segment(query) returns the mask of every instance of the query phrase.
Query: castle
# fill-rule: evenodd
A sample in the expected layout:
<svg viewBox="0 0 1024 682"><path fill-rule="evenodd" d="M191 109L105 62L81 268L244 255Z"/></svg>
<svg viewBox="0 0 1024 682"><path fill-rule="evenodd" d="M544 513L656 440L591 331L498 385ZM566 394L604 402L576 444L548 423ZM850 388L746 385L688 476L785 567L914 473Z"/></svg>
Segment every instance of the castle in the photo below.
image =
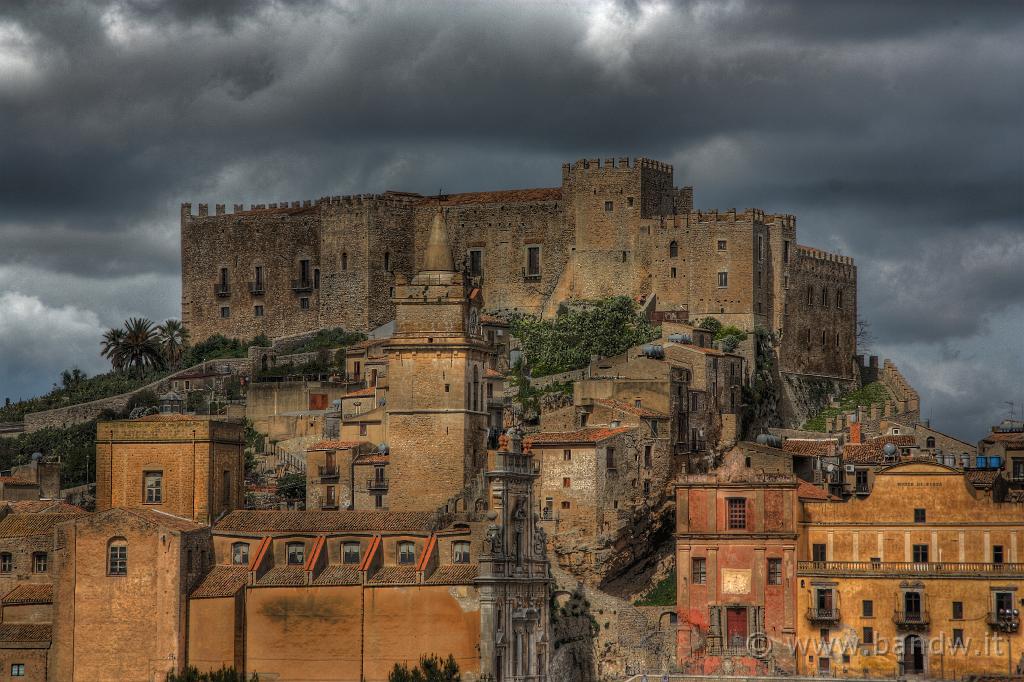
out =
<svg viewBox="0 0 1024 682"><path fill-rule="evenodd" d="M691 187L674 187L673 166L646 158L583 159L563 166L560 187L425 196L399 192L241 206L199 206L197 216L188 202L181 206L182 318L196 342L217 333L248 339L263 334L275 338L327 327L368 330L396 318L394 295L398 281L422 270L433 217L439 206L443 209L450 243L460 269L480 285L489 311L514 310L552 316L563 301L623 294L655 304L656 311L678 321L711 315L748 331L761 327L779 334L779 370L788 373L849 379L856 377L856 268L851 258L798 245L794 216L770 214L760 210L696 212Z"/></svg>

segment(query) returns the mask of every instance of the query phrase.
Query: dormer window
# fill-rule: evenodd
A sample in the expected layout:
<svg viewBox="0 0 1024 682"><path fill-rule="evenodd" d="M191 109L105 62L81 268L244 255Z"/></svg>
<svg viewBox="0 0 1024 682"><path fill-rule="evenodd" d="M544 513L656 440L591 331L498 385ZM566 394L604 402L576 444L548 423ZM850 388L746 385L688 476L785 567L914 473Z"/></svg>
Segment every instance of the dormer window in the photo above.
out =
<svg viewBox="0 0 1024 682"><path fill-rule="evenodd" d="M408 541L403 541L398 543L398 550L397 557L399 565L410 565L414 564L416 560L415 551L415 543Z"/></svg>
<svg viewBox="0 0 1024 682"><path fill-rule="evenodd" d="M466 564L470 563L470 543L467 541L458 541L453 544L453 564Z"/></svg>
<svg viewBox="0 0 1024 682"><path fill-rule="evenodd" d="M288 565L303 565L305 562L305 544L301 542L289 542L286 547L287 549L287 561Z"/></svg>

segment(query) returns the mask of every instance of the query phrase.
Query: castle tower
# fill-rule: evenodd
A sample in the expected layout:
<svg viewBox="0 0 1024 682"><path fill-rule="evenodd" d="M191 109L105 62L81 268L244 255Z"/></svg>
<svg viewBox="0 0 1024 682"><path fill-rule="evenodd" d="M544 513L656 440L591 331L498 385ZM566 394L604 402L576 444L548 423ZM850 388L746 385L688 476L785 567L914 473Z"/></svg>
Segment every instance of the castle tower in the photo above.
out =
<svg viewBox="0 0 1024 682"><path fill-rule="evenodd" d="M481 617L481 680L496 680L545 682L548 678L550 647L549 591L550 587L549 567L546 555L546 536L539 523L533 491L538 472L531 454L522 451L522 434L513 427L504 435L492 469L485 473L490 499L489 525L481 556L479 578Z"/></svg>
<svg viewBox="0 0 1024 682"><path fill-rule="evenodd" d="M386 349L390 388L386 409L390 455L389 509L405 511L433 511L448 504L484 468L488 416L483 379L489 350L480 328L481 296L479 290L470 289L462 274L455 271L443 213L439 207L432 224L422 270L408 282L398 274L393 301L396 309L395 333Z"/></svg>

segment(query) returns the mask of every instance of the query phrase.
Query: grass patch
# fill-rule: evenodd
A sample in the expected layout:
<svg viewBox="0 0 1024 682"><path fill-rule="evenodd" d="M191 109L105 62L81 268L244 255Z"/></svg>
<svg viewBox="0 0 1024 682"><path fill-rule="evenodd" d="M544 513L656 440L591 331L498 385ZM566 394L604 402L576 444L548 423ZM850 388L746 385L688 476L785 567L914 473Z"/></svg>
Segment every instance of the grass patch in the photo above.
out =
<svg viewBox="0 0 1024 682"><path fill-rule="evenodd" d="M867 407L873 404L881 404L890 399L891 395L887 387L882 382L872 382L839 398L839 407L827 407L818 412L803 425L802 430L824 432L826 423L828 419L853 410L857 407Z"/></svg>
<svg viewBox="0 0 1024 682"><path fill-rule="evenodd" d="M635 606L671 606L676 604L677 598L677 578L676 571L672 570L669 574L642 597L635 602Z"/></svg>

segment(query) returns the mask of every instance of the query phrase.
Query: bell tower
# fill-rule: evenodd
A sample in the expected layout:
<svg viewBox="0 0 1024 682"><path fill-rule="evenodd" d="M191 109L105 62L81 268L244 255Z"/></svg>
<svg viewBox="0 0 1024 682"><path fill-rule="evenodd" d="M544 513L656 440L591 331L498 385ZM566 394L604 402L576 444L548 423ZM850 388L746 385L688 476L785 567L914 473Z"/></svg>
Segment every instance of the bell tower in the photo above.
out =
<svg viewBox="0 0 1024 682"><path fill-rule="evenodd" d="M393 300L396 310L395 334L386 348L390 387L386 409L390 459L389 508L404 511L434 511L452 502L474 478L483 473L486 458L487 414L484 374L490 349L482 335L480 323L481 291L469 287L468 279L455 270L442 208L434 217L421 271L408 281L397 275Z"/></svg>

